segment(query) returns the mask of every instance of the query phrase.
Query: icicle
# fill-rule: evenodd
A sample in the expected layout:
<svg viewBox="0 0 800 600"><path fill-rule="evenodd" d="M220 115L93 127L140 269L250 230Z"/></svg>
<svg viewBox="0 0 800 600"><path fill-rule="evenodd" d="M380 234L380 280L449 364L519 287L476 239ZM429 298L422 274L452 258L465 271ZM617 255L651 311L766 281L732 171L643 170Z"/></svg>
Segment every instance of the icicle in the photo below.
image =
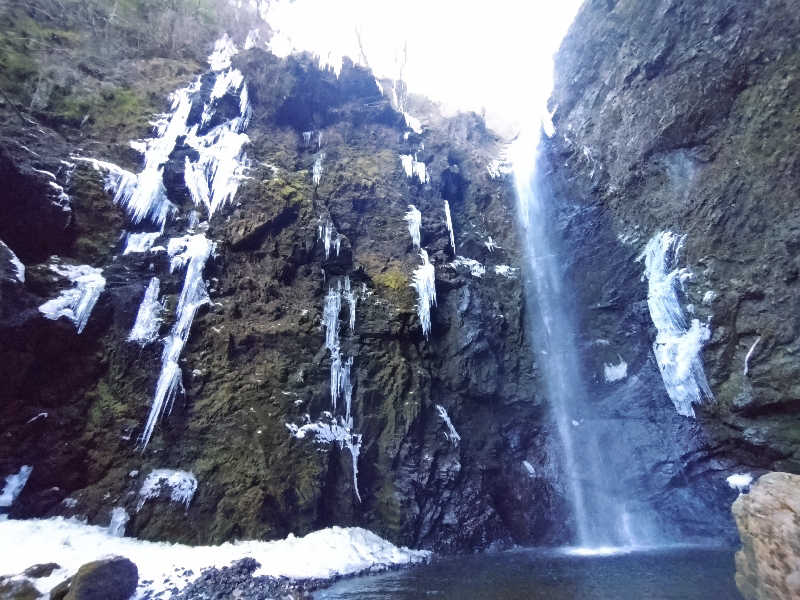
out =
<svg viewBox="0 0 800 600"><path fill-rule="evenodd" d="M329 221L327 221L323 224L318 225L318 239L322 239L323 243L325 255L325 260L329 259L331 247L333 246L338 257L340 249L340 242L338 234L335 230L333 224Z"/></svg>
<svg viewBox="0 0 800 600"><path fill-rule="evenodd" d="M444 202L445 222L450 238L450 242L454 255L455 253L455 247L453 226L451 216L449 203L446 199Z"/></svg>
<svg viewBox="0 0 800 600"><path fill-rule="evenodd" d="M137 313L137 316L133 327L127 339L129 341L138 343L142 346L154 341L158 336L158 332L162 323L161 314L164 309L163 305L158 299L160 287L160 280L154 276L149 283Z"/></svg>
<svg viewBox="0 0 800 600"><path fill-rule="evenodd" d="M77 265L79 266L51 264L50 269L62 276L67 278L73 283L73 287L62 291L60 296L39 306L39 310L47 319L56 320L62 317L66 317L74 323L78 334L81 334L97 301L105 288L106 281L102 274L102 269L96 268L86 265Z"/></svg>
<svg viewBox="0 0 800 600"><path fill-rule="evenodd" d="M323 325L326 330L325 347L332 352L339 347L338 335L339 333L339 315L341 308L341 295L338 289L331 287L326 296L323 312Z"/></svg>
<svg viewBox="0 0 800 600"><path fill-rule="evenodd" d="M323 171L323 162L325 158L325 152L319 152L316 157L313 166L312 177L314 185L319 185Z"/></svg>
<svg viewBox="0 0 800 600"><path fill-rule="evenodd" d="M491 236L490 235L485 243L484 241L484 243L486 247L489 252L493 252L496 248L497 249L501 247L495 242L493 240Z"/></svg>
<svg viewBox="0 0 800 600"><path fill-rule="evenodd" d="M418 297L417 308L418 315L421 323L424 336L428 338L431 327L431 318L430 314L431 306L436 306L435 273L434 266L430 263L427 252L421 248L420 255L423 264L416 269L413 274L411 287L415 289Z"/></svg>
<svg viewBox="0 0 800 600"><path fill-rule="evenodd" d="M353 289L351 289L351 284L349 276L346 276L345 279L343 295L348 304L349 312L349 324L351 332L354 331L355 327L356 311L357 297Z"/></svg>
<svg viewBox="0 0 800 600"><path fill-rule="evenodd" d="M420 183L429 183L429 177L427 173L425 163L416 160L416 156L408 155L400 155L401 163L406 174L406 176L410 178L416 176Z"/></svg>
<svg viewBox="0 0 800 600"><path fill-rule="evenodd" d="M157 422L170 405L182 384L181 370L178 361L189 334L195 314L201 306L210 302L202 277L204 266L215 245L202 234L170 239L167 252L171 258L170 267L172 272L188 264L183 286L176 310L176 321L165 341L162 353L162 367L148 418L143 431L139 438L139 444L143 452L148 444Z"/></svg>
<svg viewBox="0 0 800 600"><path fill-rule="evenodd" d="M409 211L404 216L404 220L408 223L408 227L414 247L418 249L420 248L421 240L421 235L420 231L421 225L421 213L414 205L410 204L408 205Z"/></svg>
<svg viewBox="0 0 800 600"><path fill-rule="evenodd" d="M302 132L302 134L304 142L304 146L307 147L310 145L310 142L313 131L309 130L310 131L306 131Z"/></svg>
<svg viewBox="0 0 800 600"><path fill-rule="evenodd" d="M645 263L645 276L648 281L648 305L651 317L658 332L653 348L666 390L678 413L684 416L694 417L693 404L701 404L704 398L713 398L703 368L701 353L702 347L711 337L710 327L695 319L688 323L679 301L678 292L684 281L692 277L686 268L673 268L685 238L667 231L656 234L648 243L641 257Z"/></svg>
<svg viewBox="0 0 800 600"><path fill-rule="evenodd" d="M759 343L761 341L761 337L759 336L752 345L745 356L743 373L744 377L747 377L749 372L749 361L756 347Z"/></svg>

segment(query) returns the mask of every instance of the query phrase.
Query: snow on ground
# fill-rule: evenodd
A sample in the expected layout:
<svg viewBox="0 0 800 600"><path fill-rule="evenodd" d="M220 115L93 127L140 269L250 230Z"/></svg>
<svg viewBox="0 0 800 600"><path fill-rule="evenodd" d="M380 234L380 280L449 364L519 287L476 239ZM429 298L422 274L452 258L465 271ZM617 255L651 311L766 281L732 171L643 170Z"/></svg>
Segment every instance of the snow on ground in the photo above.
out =
<svg viewBox="0 0 800 600"><path fill-rule="evenodd" d="M337 575L355 574L371 568L396 566L425 562L430 558L430 552L397 547L366 529L331 527L298 538L290 534L286 539L272 542L246 541L227 543L216 546L190 546L160 542L149 542L126 537L113 537L105 527L87 525L77 520L57 517L49 519L9 520L0 521L0 575L20 573L30 565L53 562L62 566L49 577L32 581L44 593L74 573L83 564L107 556L117 555L127 557L138 566L140 586L135 597L139 598L149 591L155 593L175 587L180 589L200 575L202 570L209 567L221 568L248 556L255 559L262 565L253 575L284 576L295 578L330 578ZM190 577L182 574L189 570L193 572ZM152 581L151 585L142 585L142 581Z"/></svg>

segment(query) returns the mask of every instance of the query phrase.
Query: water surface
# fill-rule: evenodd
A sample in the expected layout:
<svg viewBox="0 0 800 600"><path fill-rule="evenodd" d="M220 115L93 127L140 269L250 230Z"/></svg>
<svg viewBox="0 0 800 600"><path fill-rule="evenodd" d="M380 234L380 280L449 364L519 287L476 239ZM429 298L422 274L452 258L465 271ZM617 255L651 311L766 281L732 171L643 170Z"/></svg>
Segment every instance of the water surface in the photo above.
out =
<svg viewBox="0 0 800 600"><path fill-rule="evenodd" d="M577 556L551 551L529 550L436 559L432 564L405 570L343 580L315 594L315 600L375 599L407 600L425 598L436 600L570 600L742 600L734 584L734 549L681 548L672 550L644 551L606 556Z"/></svg>

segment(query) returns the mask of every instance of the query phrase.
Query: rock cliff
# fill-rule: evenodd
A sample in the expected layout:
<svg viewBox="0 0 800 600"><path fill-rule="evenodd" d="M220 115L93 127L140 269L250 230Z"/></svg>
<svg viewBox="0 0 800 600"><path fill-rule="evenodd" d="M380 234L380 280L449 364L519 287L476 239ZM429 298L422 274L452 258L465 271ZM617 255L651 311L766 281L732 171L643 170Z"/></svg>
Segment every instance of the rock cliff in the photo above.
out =
<svg viewBox="0 0 800 600"><path fill-rule="evenodd" d="M171 312L182 295L183 274L160 248L191 225L192 197L183 173L198 158L190 142L179 136L163 168L163 184L174 211L149 251L124 253L130 235L147 229L128 220L107 189L109 167L94 168L82 158L110 161L134 173L141 170L140 145L128 146L129 139L148 136L150 113L171 110L165 96L202 76L190 93L189 125L210 105L214 113L199 133L238 115L241 92L218 94L198 55L212 51L212 35L188 49L153 48L149 57L130 49L123 68L100 62L85 85L125 76L125 86L148 101L130 109L123 128L90 105L78 119L65 118L54 100L31 109L33 92L22 80L3 108L8 116L0 144L5 185L0 202L0 236L26 267L25 282L4 273L0 353L3 373L0 475L13 474L24 464L34 467L20 497L10 508L11 516L80 515L97 524L110 523L112 507L126 509L128 535L197 543L243 538L274 538L336 524L359 524L403 544L453 551L499 544L540 542L566 534L558 524L564 509L555 465L544 450L548 426L525 331L513 189L507 176L492 177L487 168L500 151L500 140L474 115L442 118L429 103L393 92L423 120L423 128L410 128L392 95L392 82L377 82L370 72L346 62L340 74L321 68L311 56L280 59L257 47L239 53L232 62L243 76L252 111L247 129L247 167L232 203L198 226L217 244L202 273L211 301L199 307L179 363L183 384L144 448L141 438L161 369L162 343L126 341L152 276L159 277L164 319L155 331L165 339L173 325ZM347 445L297 433L343 416L342 397L333 407L330 374L335 362L326 344L326 298L350 289L351 307L342 293L338 333L342 357L353 357L349 372L352 430L361 442L355 457ZM80 335L68 318L45 319L37 308L70 285L57 269L79 263L101 270L106 283ZM420 242L434 264L436 296L430 334L425 337L417 314L413 275L422 262L405 218L411 204L421 212ZM166 467L195 477L186 505L139 494L149 473ZM35 39L40 29L57 27L35 4L6 12L7 26ZM39 54L29 69L39 74L55 59ZM96 36L74 25L52 36ZM115 89L100 92L100 99L124 95ZM454 245L447 224L446 205L451 213ZM232 32L241 49L245 34Z"/></svg>
<svg viewBox="0 0 800 600"><path fill-rule="evenodd" d="M662 514L671 514L684 532L732 532L726 508L735 495L723 481L736 467L800 471L795 354L798 342L796 218L798 159L793 140L800 126L797 109L800 92L796 48L800 39L800 14L792 3L688 2L669 0L654 3L589 0L582 7L556 58L556 81L551 103L556 134L544 144L543 174L559 208L559 228L572 257L566 273L576 290L576 310L580 313L585 370L598 386L598 408L619 432L608 441L634 448L635 460L618 466L629 485L640 486ZM711 393L695 410L696 419L678 415L664 388L652 346L661 342L648 307L648 286L642 254L648 241L663 230L686 236L674 266L682 268L680 297L687 315L712 331L701 353ZM603 368L626 363L625 377L609 382Z"/></svg>

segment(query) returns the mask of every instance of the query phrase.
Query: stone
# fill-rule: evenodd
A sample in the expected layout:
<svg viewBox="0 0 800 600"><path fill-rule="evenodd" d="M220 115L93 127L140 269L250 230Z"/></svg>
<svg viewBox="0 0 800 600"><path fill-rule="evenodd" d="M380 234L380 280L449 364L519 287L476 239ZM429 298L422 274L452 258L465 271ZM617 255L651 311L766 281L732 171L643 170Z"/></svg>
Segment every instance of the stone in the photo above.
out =
<svg viewBox="0 0 800 600"><path fill-rule="evenodd" d="M31 582L23 579L24 580L0 581L0 599L5 600L35 600L42 597L42 596Z"/></svg>
<svg viewBox="0 0 800 600"><path fill-rule="evenodd" d="M24 571L24 575L33 578L41 578L50 576L54 570L61 568L57 563L45 563L43 564L37 564L28 568Z"/></svg>
<svg viewBox="0 0 800 600"><path fill-rule="evenodd" d="M135 564L127 558L121 557L115 557L84 564L72 578L68 593L64 596L64 600L127 600L134 594L138 581L138 570Z"/></svg>
<svg viewBox="0 0 800 600"><path fill-rule="evenodd" d="M746 600L790 600L800 597L800 475L777 472L762 475L751 488L749 493L740 495L734 503L732 509L743 546L736 554L736 584Z"/></svg>

